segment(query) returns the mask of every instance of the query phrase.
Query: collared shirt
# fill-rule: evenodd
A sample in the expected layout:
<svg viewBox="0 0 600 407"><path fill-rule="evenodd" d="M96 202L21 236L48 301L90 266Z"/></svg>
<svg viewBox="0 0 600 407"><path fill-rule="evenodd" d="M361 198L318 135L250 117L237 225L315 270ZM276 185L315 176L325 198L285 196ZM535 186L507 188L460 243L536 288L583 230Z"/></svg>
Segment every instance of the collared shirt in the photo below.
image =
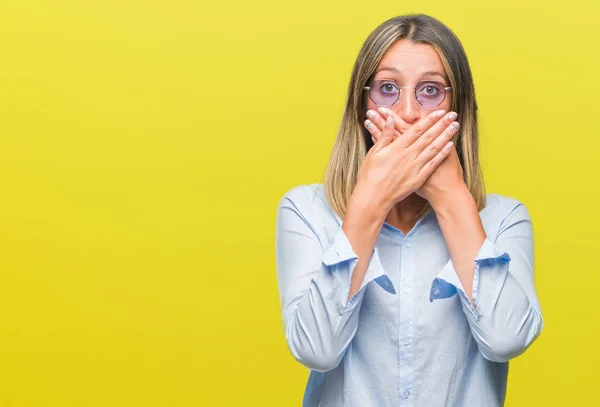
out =
<svg viewBox="0 0 600 407"><path fill-rule="evenodd" d="M503 406L505 398L509 360L521 354L539 335L543 327L543 319L534 284L532 223L526 207L518 200L496 194L488 194L485 208L479 214L487 236L474 261L475 271L472 292L475 308L466 295L454 267L434 211L424 217L406 234L387 223L383 223L360 290L348 300L352 273L358 258L342 228L342 220L332 209L326 200L322 184L297 186L286 193L279 203L276 224L276 264L285 339L294 358L310 370L303 401L303 407L378 407L395 406L470 407Z"/></svg>

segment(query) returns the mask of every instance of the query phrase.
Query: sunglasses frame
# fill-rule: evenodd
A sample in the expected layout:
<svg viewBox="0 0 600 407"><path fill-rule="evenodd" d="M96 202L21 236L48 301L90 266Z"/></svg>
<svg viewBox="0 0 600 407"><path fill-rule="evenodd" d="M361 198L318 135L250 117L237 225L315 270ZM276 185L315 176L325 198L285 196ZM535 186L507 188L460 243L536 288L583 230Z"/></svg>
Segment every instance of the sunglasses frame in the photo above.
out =
<svg viewBox="0 0 600 407"><path fill-rule="evenodd" d="M434 108L442 104L446 97L446 93L453 88L451 87L444 87L442 82L437 81L433 80L423 80L418 83L416 87L403 86L399 86L396 81L387 79L381 80L371 80L370 83L377 82L382 82L386 81L395 83L398 86L399 90L397 99L391 104L387 105L381 105L374 101L371 95L371 86L363 86L363 90L369 91L369 97L372 102L379 106L387 107L392 106L398 102L401 98L402 94L402 90L406 88L413 89L413 93L416 101L419 105L425 108ZM418 99L416 94L416 90L422 82L430 82L440 84L445 91L444 93L444 97L437 105L433 106L424 106Z"/></svg>

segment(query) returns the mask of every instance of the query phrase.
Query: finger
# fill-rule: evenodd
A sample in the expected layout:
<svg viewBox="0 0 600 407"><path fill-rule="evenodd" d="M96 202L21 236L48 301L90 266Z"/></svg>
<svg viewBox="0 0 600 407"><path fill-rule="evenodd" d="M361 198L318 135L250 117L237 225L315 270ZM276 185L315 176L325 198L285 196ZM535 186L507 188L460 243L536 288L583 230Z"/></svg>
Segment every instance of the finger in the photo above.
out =
<svg viewBox="0 0 600 407"><path fill-rule="evenodd" d="M367 130L371 135L373 138L378 139L380 134L383 127L384 126L379 127L374 124L371 120L367 119L366 121L365 119L364 125Z"/></svg>
<svg viewBox="0 0 600 407"><path fill-rule="evenodd" d="M389 110L384 108L379 108L378 110L379 112L372 110L367 110L367 116L374 125L380 129L384 127L387 117ZM395 133L397 138L401 133L408 129L409 126L397 115L393 115L396 132Z"/></svg>
<svg viewBox="0 0 600 407"><path fill-rule="evenodd" d="M390 115L392 116L395 122L396 128L400 133L404 133L405 132L409 129L410 125L404 121L401 117L392 110L381 107L378 110L382 117L382 120L385 120Z"/></svg>
<svg viewBox="0 0 600 407"><path fill-rule="evenodd" d="M419 153L420 153L433 143L437 139L440 134L446 130L454 123L457 127L459 125L453 121L457 119L457 113L451 111L447 114L446 114L434 124L422 135L414 142L412 147ZM441 149L444 146L442 145L438 147Z"/></svg>
<svg viewBox="0 0 600 407"><path fill-rule="evenodd" d="M392 117L388 117L383 128L381 132L381 136L384 137L389 137L393 139L393 138L395 134L394 121Z"/></svg>
<svg viewBox="0 0 600 407"><path fill-rule="evenodd" d="M450 141L432 158L424 164L417 176L420 182L424 183L438 166L446 159L453 149L454 142Z"/></svg>
<svg viewBox="0 0 600 407"><path fill-rule="evenodd" d="M418 155L415 161L419 162L424 165L438 155L452 138L456 133L459 127L458 122L452 122L439 136Z"/></svg>
<svg viewBox="0 0 600 407"><path fill-rule="evenodd" d="M366 120L364 123L365 127L367 130L371 135L371 139L373 144L375 145L377 141L380 137L380 131L370 120Z"/></svg>
<svg viewBox="0 0 600 407"><path fill-rule="evenodd" d="M378 126L369 119L365 120L364 125L367 130L367 131L371 134L372 138L374 144L378 138L379 140L381 133L381 131L385 125L385 120L381 126ZM396 129L394 135L393 139L397 138L400 134Z"/></svg>
<svg viewBox="0 0 600 407"><path fill-rule="evenodd" d="M380 136L378 140L374 141L374 146L369 150L374 152L372 153L376 153L392 142L394 136L390 136L389 132L381 132Z"/></svg>
<svg viewBox="0 0 600 407"><path fill-rule="evenodd" d="M398 143L400 147L405 148L412 145L422 135L428 130L444 116L445 112L444 110L438 110L420 119L417 123L412 126L398 139Z"/></svg>
<svg viewBox="0 0 600 407"><path fill-rule="evenodd" d="M368 110L366 114L368 118L368 122L369 121L376 127L380 130L384 128L387 117L384 117L376 111L374 110Z"/></svg>

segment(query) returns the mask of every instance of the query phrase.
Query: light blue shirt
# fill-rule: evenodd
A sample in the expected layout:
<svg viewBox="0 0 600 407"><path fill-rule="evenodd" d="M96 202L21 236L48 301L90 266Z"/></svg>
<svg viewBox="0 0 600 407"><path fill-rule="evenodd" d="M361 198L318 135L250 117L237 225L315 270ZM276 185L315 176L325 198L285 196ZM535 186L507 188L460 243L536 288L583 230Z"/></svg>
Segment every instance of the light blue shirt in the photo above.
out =
<svg viewBox="0 0 600 407"><path fill-rule="evenodd" d="M543 327L543 319L534 284L533 265L534 254L532 224L526 207L516 199L488 193L486 207L479 213L487 236L476 257L473 287L474 308L465 293L454 267L434 211L419 220L406 236L398 229L384 222L376 242L362 286L348 301L351 277L358 258L341 227L342 219L334 213L325 198L322 184L297 186L286 193L279 204L276 225L276 264L285 339L294 358L311 370L303 400L303 407L379 407L394 406L471 407L500 406L504 405L509 360L521 354L539 335Z"/></svg>

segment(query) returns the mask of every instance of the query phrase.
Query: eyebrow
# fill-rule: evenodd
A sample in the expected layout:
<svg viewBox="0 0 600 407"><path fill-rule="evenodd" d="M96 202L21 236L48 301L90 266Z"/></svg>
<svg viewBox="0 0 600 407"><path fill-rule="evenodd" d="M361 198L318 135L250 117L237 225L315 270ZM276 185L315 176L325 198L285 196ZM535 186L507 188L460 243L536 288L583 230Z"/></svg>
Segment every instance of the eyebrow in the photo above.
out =
<svg viewBox="0 0 600 407"><path fill-rule="evenodd" d="M439 72L435 71L429 71L421 73L421 76L438 76L444 79L445 80L447 80L446 76L443 74ZM401 71L393 67L382 67L382 68L375 72L375 74L376 74L382 71L390 71L398 74L402 74Z"/></svg>

